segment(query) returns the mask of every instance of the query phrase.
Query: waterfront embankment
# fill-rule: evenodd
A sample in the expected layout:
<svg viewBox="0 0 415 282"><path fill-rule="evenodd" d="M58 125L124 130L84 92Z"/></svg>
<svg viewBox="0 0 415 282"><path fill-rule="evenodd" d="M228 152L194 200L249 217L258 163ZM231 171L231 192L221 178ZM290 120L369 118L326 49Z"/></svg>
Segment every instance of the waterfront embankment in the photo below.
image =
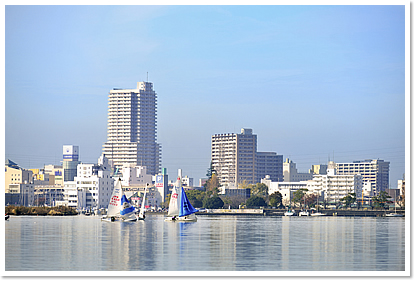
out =
<svg viewBox="0 0 415 282"><path fill-rule="evenodd" d="M44 216L48 215L57 216L61 216L76 215L78 214L76 210L72 208L64 206L54 207L34 207L16 206L10 205L5 207L5 213L11 215L33 215Z"/></svg>
<svg viewBox="0 0 415 282"><path fill-rule="evenodd" d="M202 215L250 215L273 216L284 216L285 209L210 209L203 212L198 212L195 214ZM393 211L389 210L373 210L351 209L321 209L318 211L328 216L337 216L360 217L381 217ZM405 215L405 210L397 210L396 213ZM299 210L295 212L298 214Z"/></svg>

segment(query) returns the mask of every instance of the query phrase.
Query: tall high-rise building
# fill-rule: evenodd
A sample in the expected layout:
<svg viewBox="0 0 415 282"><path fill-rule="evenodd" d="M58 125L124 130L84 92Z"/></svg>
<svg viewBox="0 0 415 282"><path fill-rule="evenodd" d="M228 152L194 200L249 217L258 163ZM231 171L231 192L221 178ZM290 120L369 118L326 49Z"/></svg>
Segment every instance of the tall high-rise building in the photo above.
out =
<svg viewBox="0 0 415 282"><path fill-rule="evenodd" d="M261 179L266 178L267 174L272 181L280 182L284 181L283 174L283 156L279 155L275 152L257 152L256 169L257 172L256 175L257 178L256 183L261 183Z"/></svg>
<svg viewBox="0 0 415 282"><path fill-rule="evenodd" d="M156 93L151 82L137 82L137 89L121 89L115 88L109 92L108 115L108 124L107 141L103 146L103 153L115 166L120 168L124 163L134 164L141 166L146 166L149 174L155 175L160 172L161 164L161 145L157 143L156 125L157 99Z"/></svg>
<svg viewBox="0 0 415 282"><path fill-rule="evenodd" d="M231 133L223 134L216 134L212 136L211 142L211 158L213 168L217 175L221 185L230 184L237 186L245 181L246 183L251 184L259 183L261 178L265 177L265 175L270 175L273 181L282 181L283 177L282 172L282 157L273 152L257 152L257 135L253 134L251 129L243 129L240 134Z"/></svg>

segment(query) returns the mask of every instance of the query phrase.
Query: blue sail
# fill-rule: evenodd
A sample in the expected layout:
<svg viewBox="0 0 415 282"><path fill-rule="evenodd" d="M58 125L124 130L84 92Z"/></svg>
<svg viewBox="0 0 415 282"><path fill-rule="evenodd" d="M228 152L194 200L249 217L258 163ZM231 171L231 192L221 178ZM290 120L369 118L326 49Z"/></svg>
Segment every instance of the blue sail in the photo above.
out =
<svg viewBox="0 0 415 282"><path fill-rule="evenodd" d="M125 195L123 195L121 199L121 205L122 207L120 213L121 215L125 215L134 212L135 210L134 206L131 205Z"/></svg>
<svg viewBox="0 0 415 282"><path fill-rule="evenodd" d="M181 188L181 201L179 211L179 217L189 215L198 211L198 210L193 207L187 197L185 192L183 188Z"/></svg>

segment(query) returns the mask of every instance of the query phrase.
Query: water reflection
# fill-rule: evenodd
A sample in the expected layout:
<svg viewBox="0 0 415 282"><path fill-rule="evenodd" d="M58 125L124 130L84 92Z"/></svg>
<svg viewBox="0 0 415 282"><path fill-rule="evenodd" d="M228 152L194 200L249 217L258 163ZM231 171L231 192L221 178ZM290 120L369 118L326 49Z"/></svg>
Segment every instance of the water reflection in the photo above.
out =
<svg viewBox="0 0 415 282"><path fill-rule="evenodd" d="M368 271L381 270L400 271L405 269L405 219L386 218L302 217L215 216L200 216L198 222L191 223L173 222L164 222L164 216L148 216L146 220L132 223L118 222L112 223L102 222L96 217L13 217L6 225L6 270L36 270L49 271L53 270L118 271L305 271Z"/></svg>

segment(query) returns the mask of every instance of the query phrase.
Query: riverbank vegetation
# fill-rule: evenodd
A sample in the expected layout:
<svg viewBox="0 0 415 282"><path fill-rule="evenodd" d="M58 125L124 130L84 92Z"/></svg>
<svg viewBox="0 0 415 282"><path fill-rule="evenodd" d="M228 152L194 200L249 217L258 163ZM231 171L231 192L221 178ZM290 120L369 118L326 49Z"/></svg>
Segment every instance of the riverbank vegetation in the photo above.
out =
<svg viewBox="0 0 415 282"><path fill-rule="evenodd" d="M32 207L18 206L10 205L5 207L5 213L11 215L43 215L41 216L50 215L58 216L71 215L77 215L77 213L75 209L68 207L64 206L54 207Z"/></svg>

